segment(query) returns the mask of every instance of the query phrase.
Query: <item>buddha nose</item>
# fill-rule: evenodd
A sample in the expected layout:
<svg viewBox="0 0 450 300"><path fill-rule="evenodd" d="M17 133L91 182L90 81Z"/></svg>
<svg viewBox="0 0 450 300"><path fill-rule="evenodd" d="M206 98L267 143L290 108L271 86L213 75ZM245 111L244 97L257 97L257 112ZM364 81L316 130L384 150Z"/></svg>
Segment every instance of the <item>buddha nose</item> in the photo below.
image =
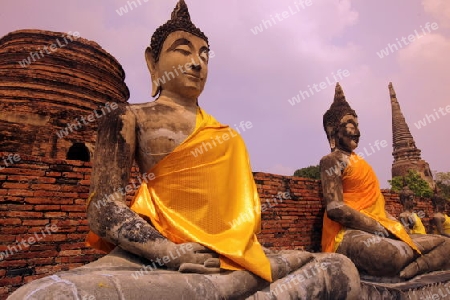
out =
<svg viewBox="0 0 450 300"><path fill-rule="evenodd" d="M194 62L195 63L191 64L191 69L195 70L196 71L200 71L202 68L201 64Z"/></svg>

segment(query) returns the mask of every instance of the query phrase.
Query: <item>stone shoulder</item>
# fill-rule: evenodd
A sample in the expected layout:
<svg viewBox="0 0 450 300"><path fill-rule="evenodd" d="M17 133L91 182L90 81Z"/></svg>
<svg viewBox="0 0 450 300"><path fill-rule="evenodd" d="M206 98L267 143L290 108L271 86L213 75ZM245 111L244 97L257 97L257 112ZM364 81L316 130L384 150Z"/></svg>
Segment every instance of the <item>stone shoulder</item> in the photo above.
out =
<svg viewBox="0 0 450 300"><path fill-rule="evenodd" d="M148 109L153 110L158 106L158 103L155 101L150 101L152 102L138 103L128 104L127 107L127 111L131 112L136 116L140 115L141 114L145 112L143 111L148 111Z"/></svg>
<svg viewBox="0 0 450 300"><path fill-rule="evenodd" d="M324 166L328 166L333 165L340 162L348 160L348 157L347 157L342 153L338 151L334 151L322 157L319 164L321 167Z"/></svg>

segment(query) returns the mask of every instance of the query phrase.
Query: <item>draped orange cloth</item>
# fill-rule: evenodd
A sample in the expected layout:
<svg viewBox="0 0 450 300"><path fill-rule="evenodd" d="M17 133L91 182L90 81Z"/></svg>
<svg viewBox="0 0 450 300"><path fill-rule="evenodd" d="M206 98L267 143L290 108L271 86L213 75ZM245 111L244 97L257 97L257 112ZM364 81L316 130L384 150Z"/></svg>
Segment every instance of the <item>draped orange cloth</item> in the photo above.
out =
<svg viewBox="0 0 450 300"><path fill-rule="evenodd" d="M385 209L385 200L380 189L378 180L375 173L369 164L361 157L353 152L350 157L350 162L343 171L342 179L343 189L343 199L345 204L356 210L377 221L387 230L399 239L408 244L411 248L419 253L421 253L400 222L388 218ZM340 224L329 219L325 212L323 222L322 245L322 251L327 252L335 252L338 245L336 244L342 237L344 229Z"/></svg>
<svg viewBox="0 0 450 300"><path fill-rule="evenodd" d="M186 140L148 172L155 174L155 179L140 186L131 205L133 211L150 219L153 226L164 236L175 243L196 242L220 254L221 267L229 270L246 269L268 281L272 281L270 263L257 239L256 235L260 230L261 215L259 198L251 169L248 155L244 142L238 133L226 125L222 125L199 108L197 116L196 129Z"/></svg>

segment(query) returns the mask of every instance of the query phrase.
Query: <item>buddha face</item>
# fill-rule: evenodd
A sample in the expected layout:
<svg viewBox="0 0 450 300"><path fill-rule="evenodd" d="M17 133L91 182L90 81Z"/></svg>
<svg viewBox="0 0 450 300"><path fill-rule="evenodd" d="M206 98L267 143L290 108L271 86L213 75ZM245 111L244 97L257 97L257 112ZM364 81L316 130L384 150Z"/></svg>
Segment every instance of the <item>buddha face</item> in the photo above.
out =
<svg viewBox="0 0 450 300"><path fill-rule="evenodd" d="M359 141L360 136L360 132L358 128L358 121L356 116L348 114L341 119L339 127L337 133L337 141L336 148L350 153L357 148Z"/></svg>
<svg viewBox="0 0 450 300"><path fill-rule="evenodd" d="M446 212L447 208L447 204L445 200L442 200L436 205L437 211L444 213Z"/></svg>
<svg viewBox="0 0 450 300"><path fill-rule="evenodd" d="M407 194L409 195L402 195L399 197L403 197L402 202L403 200L403 205L405 210L413 210L414 204L414 197L415 196Z"/></svg>
<svg viewBox="0 0 450 300"><path fill-rule="evenodd" d="M208 71L209 49L206 41L190 33L182 31L177 31L170 34L166 39L163 44L158 61L156 63L148 47L146 51L146 59L148 67L152 77L153 90L152 95L156 96L160 91L162 96L165 93L169 93L195 99L200 95L204 88L206 82Z"/></svg>

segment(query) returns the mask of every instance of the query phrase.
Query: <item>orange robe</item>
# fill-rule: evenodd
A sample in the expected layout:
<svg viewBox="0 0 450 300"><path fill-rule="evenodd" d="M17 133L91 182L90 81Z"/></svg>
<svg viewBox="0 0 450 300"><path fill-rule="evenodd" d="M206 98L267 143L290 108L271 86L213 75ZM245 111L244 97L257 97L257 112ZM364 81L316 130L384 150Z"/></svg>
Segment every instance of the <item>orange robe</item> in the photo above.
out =
<svg viewBox="0 0 450 300"><path fill-rule="evenodd" d="M221 268L234 270L246 269L268 281L272 281L270 263L257 239L256 234L260 231L261 213L261 205L251 169L248 155L244 142L238 133L226 125L222 125L200 108L197 115L196 129L188 138L148 172L155 174L155 179L140 186L131 205L133 211L150 219L153 226L164 236L175 243L197 242L220 254Z"/></svg>
<svg viewBox="0 0 450 300"><path fill-rule="evenodd" d="M348 164L343 172L342 178L344 203L356 210L377 221L387 230L398 238L406 243L412 248L419 253L421 253L406 231L400 222L388 218L385 209L385 200L380 189L378 180L375 173L369 164L361 157L354 153L352 153ZM335 252L340 241L342 240L345 229L340 224L329 219L325 212L323 222L322 245L322 251L327 252Z"/></svg>

